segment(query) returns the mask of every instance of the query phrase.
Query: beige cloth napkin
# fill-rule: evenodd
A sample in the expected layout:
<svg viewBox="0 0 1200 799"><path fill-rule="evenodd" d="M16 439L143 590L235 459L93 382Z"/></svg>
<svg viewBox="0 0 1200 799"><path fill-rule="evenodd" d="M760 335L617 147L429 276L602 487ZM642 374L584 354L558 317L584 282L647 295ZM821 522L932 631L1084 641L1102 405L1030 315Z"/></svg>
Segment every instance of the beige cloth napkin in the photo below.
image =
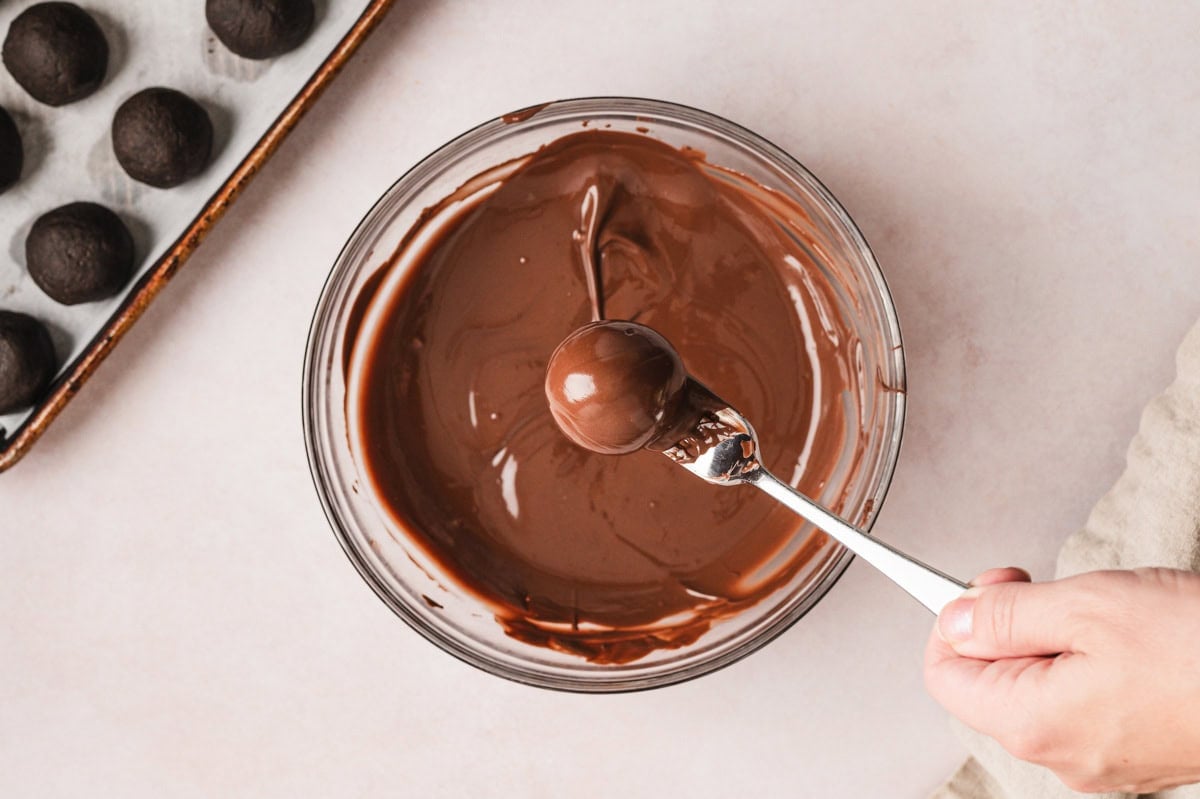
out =
<svg viewBox="0 0 1200 799"><path fill-rule="evenodd" d="M1111 490L1096 504L1084 528L1068 538L1059 555L1056 575L1063 577L1091 570L1161 566L1200 571L1200 324L1190 331L1177 353L1177 373L1174 383L1145 408L1138 432L1128 449L1126 469ZM1064 799L1087 796L1108 799L1133 799L1134 793L1081 794L1068 789L1048 770L1018 761L991 740L956 723L956 728L972 755L950 780L933 794L932 799ZM1140 796L1156 799L1200 799L1200 784Z"/></svg>

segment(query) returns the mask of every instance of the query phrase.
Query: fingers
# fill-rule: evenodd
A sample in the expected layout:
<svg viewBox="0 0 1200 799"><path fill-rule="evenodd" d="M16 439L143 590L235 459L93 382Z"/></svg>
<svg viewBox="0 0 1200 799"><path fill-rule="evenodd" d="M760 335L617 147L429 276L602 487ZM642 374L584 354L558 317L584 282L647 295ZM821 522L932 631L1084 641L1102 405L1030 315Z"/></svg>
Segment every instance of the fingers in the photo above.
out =
<svg viewBox="0 0 1200 799"><path fill-rule="evenodd" d="M982 634L976 635L976 608L982 621L992 611L992 598L980 605L980 597L1006 585L1030 587L1031 576L1021 568L1009 567L988 570L975 578L966 596L951 603L942 612L926 649L925 677L927 689L933 698L970 727L994 737L1010 737L1010 732L1029 726L1030 708L1038 707L1052 659L1035 656L1010 658L994 661L979 654L967 655L962 650L977 652L1000 650L993 642L998 636L991 631L992 625L978 624Z"/></svg>
<svg viewBox="0 0 1200 799"><path fill-rule="evenodd" d="M926 687L931 696L951 713L973 729L998 739L1011 751L1021 748L1013 743L1029 730L1037 728L1040 709L1049 705L1057 693L1051 684L1053 669L1058 668L1056 659L1044 657L1022 657L992 661L963 657L933 633L930 638L926 652L925 675ZM1019 752L1027 758L1032 752Z"/></svg>
<svg viewBox="0 0 1200 799"><path fill-rule="evenodd" d="M937 623L937 633L958 655L985 660L1052 655L1072 651L1070 623L1071 593L1061 582L1029 583L1027 574L1017 569L998 569L983 573L962 597L953 601L942 610Z"/></svg>
<svg viewBox="0 0 1200 799"><path fill-rule="evenodd" d="M1005 567L987 570L973 579L970 584L974 586L980 586L1011 582L1031 582L1031 575L1023 569L1015 567Z"/></svg>

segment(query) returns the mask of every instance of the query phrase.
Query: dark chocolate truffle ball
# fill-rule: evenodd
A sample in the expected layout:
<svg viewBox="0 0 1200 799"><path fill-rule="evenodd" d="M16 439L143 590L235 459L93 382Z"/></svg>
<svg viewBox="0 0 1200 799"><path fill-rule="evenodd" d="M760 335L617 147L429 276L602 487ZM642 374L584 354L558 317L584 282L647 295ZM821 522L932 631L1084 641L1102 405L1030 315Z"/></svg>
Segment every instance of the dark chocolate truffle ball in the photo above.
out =
<svg viewBox="0 0 1200 799"><path fill-rule="evenodd" d="M56 371L56 358L52 342L46 328L36 319L25 314L0 310L0 413L10 413L24 408L36 402L45 391Z"/></svg>
<svg viewBox="0 0 1200 799"><path fill-rule="evenodd" d="M27 268L34 281L45 293L58 302L69 305L99 300L114 295L124 287L132 274L134 262L133 241L127 228L118 216L103 206L87 202L76 202L53 210L40 217L34 224L26 240Z"/></svg>
<svg viewBox="0 0 1200 799"><path fill-rule="evenodd" d="M679 355L664 337L648 327L630 322L607 321L592 323L576 330L561 343L552 355L547 370L545 390L552 415L563 433L576 444L601 454L623 454L635 451L653 442L673 420L672 412L679 404L687 375Z"/></svg>
<svg viewBox="0 0 1200 799"><path fill-rule="evenodd" d="M22 143L19 132L12 118L4 108L0 106L0 193L15 183L20 177L23 168L24 156Z"/></svg>
<svg viewBox="0 0 1200 799"><path fill-rule="evenodd" d="M136 180L158 188L174 187L201 173L207 165L212 152L213 128L207 113L199 104L183 93L168 88L150 88L137 93L124 102L116 112L112 127L112 142L116 158L127 173Z"/></svg>
<svg viewBox="0 0 1200 799"><path fill-rule="evenodd" d="M104 80L108 63L108 44L100 28L89 14L74 4L65 2L46 2L34 5L22 12L12 23L4 42L2 56L4 64L15 79L31 96L45 104L59 106L84 98L94 92Z"/></svg>
<svg viewBox="0 0 1200 799"><path fill-rule="evenodd" d="M235 54L252 59L265 59L278 56L297 48L307 37L314 22L314 6L312 0L206 0L206 16L209 25L219 40Z"/></svg>

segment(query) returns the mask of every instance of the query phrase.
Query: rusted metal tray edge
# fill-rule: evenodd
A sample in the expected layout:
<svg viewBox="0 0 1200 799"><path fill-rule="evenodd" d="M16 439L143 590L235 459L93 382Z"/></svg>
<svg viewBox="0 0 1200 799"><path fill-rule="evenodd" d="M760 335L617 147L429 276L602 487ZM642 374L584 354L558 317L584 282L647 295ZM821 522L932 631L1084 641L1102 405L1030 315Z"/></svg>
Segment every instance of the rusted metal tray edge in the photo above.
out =
<svg viewBox="0 0 1200 799"><path fill-rule="evenodd" d="M394 4L396 0L373 0L355 24L225 182L209 200L189 226L157 263L146 272L119 308L64 373L59 376L37 408L9 439L0 442L0 472L7 470L24 457L35 443L190 256L338 73Z"/></svg>

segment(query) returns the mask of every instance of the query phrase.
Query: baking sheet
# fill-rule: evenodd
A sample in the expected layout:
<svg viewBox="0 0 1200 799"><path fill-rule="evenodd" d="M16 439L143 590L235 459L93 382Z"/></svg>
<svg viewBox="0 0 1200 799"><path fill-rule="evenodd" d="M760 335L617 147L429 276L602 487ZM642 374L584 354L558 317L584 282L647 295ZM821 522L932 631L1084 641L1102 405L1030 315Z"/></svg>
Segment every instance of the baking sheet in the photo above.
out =
<svg viewBox="0 0 1200 799"><path fill-rule="evenodd" d="M389 6L393 0L316 0L316 20L311 35L297 50L268 61L251 61L232 54L216 39L205 22L203 0L87 0L77 3L95 17L110 46L108 77L98 91L84 100L55 109L32 100L4 69L0 69L0 102L15 119L25 145L25 165L21 181L0 196L0 309L28 312L48 325L61 365L55 386L38 407L0 416L0 471L15 462L52 419L210 227ZM125 292L105 301L67 307L50 300L32 281L25 269L24 240L36 217L53 208L82 199L102 203L121 215L134 237L138 267ZM166 86L185 92L206 108L214 125L214 155L204 174L174 189L155 189L130 179L119 166L111 149L110 124L117 107L132 94L151 86ZM0 31L6 33L13 19L34 2L0 2Z"/></svg>

